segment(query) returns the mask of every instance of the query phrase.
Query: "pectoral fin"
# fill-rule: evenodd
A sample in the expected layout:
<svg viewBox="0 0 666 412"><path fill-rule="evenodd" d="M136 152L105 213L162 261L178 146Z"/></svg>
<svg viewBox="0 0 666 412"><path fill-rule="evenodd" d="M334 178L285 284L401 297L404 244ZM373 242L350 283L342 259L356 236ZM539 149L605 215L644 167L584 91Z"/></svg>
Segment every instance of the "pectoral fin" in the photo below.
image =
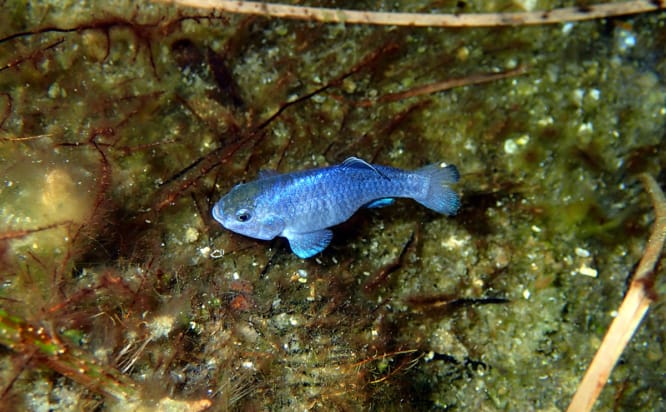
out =
<svg viewBox="0 0 666 412"><path fill-rule="evenodd" d="M293 252L300 258L308 258L324 250L329 244L332 238L332 232L327 229L318 231L305 233L290 234L287 238Z"/></svg>

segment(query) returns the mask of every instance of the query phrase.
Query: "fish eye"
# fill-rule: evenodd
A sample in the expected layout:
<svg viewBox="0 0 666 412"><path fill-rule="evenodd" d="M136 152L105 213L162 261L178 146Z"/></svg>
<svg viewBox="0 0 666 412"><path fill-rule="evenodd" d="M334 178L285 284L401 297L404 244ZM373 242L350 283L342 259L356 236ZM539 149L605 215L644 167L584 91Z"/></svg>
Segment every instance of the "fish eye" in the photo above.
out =
<svg viewBox="0 0 666 412"><path fill-rule="evenodd" d="M242 222L246 222L250 220L252 216L251 212L249 210L245 209L241 209L236 212L236 217L238 221Z"/></svg>

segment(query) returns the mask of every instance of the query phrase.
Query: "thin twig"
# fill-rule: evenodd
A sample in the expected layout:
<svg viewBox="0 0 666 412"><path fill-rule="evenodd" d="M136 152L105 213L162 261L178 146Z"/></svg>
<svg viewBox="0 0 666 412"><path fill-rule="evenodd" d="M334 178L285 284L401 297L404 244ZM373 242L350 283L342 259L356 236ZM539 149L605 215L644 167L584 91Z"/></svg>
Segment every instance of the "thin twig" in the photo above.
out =
<svg viewBox="0 0 666 412"><path fill-rule="evenodd" d="M619 357L638 327L650 304L654 299L654 293L652 289L656 275L654 269L663 248L666 232L666 200L661 189L651 176L644 174L641 178L652 201L655 212L655 220L652 232L648 240L644 254L635 273L629 289L618 311L618 315L612 322L602 343L584 376L568 408L568 412L589 411L598 397Z"/></svg>
<svg viewBox="0 0 666 412"><path fill-rule="evenodd" d="M463 77L444 80L415 87L405 91L386 94L377 98L365 99L354 102L355 105L361 107L368 107L378 103L385 103L398 101L413 97L431 94L459 87L484 83L491 82L521 75L527 72L526 66L519 66L518 68L498 73L491 73L475 74Z"/></svg>
<svg viewBox="0 0 666 412"><path fill-rule="evenodd" d="M0 241L7 240L15 239L19 239L30 235L35 233L48 230L62 226L68 225L72 225L73 222L69 221L62 222L58 222L40 227L29 229L25 229L9 230L5 232L0 233Z"/></svg>
<svg viewBox="0 0 666 412"><path fill-rule="evenodd" d="M213 9L230 13L256 15L329 23L384 25L424 27L488 27L537 25L597 19L646 13L666 9L666 4L661 1L637 0L618 3L608 3L555 9L548 11L539 11L504 13L490 13L448 14L384 12L377 12L341 9L311 7L249 1L199 0L154 0L157 1L204 9Z"/></svg>
<svg viewBox="0 0 666 412"><path fill-rule="evenodd" d="M51 138L53 136L50 134L43 134L39 135L20 137L6 137L2 135L0 135L0 142L21 142L47 138Z"/></svg>

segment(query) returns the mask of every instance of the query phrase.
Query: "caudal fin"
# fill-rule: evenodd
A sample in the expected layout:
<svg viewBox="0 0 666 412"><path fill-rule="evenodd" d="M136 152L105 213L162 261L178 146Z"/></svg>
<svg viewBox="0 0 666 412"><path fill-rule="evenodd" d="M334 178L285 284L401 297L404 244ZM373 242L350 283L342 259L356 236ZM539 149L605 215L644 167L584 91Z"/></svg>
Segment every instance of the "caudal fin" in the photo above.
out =
<svg viewBox="0 0 666 412"><path fill-rule="evenodd" d="M417 198L416 201L429 208L439 213L447 215L452 215L456 214L460 206L460 201L459 197L448 185L458 182L460 175L457 169L454 165L444 165L439 163L429 165L417 170L417 173L429 179L429 188L426 198Z"/></svg>

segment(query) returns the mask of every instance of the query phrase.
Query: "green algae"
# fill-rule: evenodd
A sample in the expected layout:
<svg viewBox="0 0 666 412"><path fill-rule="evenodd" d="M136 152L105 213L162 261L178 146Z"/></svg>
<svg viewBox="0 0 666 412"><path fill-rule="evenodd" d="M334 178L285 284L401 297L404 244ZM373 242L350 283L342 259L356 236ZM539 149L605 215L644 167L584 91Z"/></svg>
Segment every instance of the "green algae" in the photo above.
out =
<svg viewBox="0 0 666 412"><path fill-rule="evenodd" d="M28 374L16 368L2 368L4 397L34 410L45 387L68 394L79 406L106 401L96 395L127 390L144 402L157 399L212 400L214 409L427 410L564 410L623 295L626 280L640 256L650 224L649 204L633 176L646 170L663 181L666 99L663 14L547 27L452 30L333 25L202 14L149 4L95 5L34 3L27 9L20 3L2 18L2 38L21 31L30 33L1 42L0 103L0 155L3 172L0 225L2 231L0 305L18 315L12 322L48 327L49 333L76 340L77 355L90 365L88 378L111 371L118 377L91 389L69 387L53 373ZM314 259L299 261L282 241L258 242L223 231L209 216L212 203L237 182L254 177L262 168L289 171L338 162L351 155L408 169L442 159L460 167L463 208L457 218L441 218L405 200L388 209L364 211L336 230L332 247ZM599 401L602 409L660 410L663 399L663 311L658 308L648 316ZM518 67L527 66L526 74L505 80L369 106L358 103L431 82ZM520 9L515 2L467 2L465 12ZM24 351L14 338L4 342L3 365L19 364ZM374 287L367 284L398 259L401 263ZM483 304L483 298L507 298L509 303ZM428 9L430 5L411 3L408 10ZM553 7L553 2L536 2L538 10ZM456 12L456 1L437 5ZM107 400L106 408L124 406Z"/></svg>

